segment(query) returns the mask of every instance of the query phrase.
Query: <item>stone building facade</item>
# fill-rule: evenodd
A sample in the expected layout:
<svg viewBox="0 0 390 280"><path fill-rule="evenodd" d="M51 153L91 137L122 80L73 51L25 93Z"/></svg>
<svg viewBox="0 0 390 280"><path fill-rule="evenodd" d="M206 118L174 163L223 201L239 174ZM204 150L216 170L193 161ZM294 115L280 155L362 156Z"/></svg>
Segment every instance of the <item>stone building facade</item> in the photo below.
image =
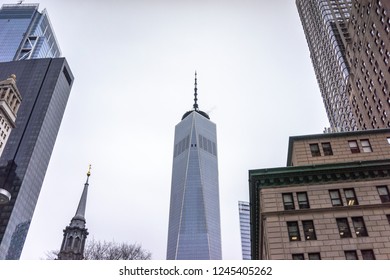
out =
<svg viewBox="0 0 390 280"><path fill-rule="evenodd" d="M290 137L287 167L255 170L249 170L251 214L251 233L252 259L390 259L390 129L351 132Z"/></svg>

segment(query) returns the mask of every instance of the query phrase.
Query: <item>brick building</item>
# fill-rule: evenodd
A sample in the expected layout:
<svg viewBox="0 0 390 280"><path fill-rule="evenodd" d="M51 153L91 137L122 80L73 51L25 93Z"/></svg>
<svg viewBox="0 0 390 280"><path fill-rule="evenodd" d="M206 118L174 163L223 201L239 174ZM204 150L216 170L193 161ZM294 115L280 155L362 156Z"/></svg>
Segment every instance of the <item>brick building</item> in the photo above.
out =
<svg viewBox="0 0 390 280"><path fill-rule="evenodd" d="M296 4L308 45L312 62L331 128L334 132L350 131L390 127L390 84L390 0L296 0Z"/></svg>
<svg viewBox="0 0 390 280"><path fill-rule="evenodd" d="M290 137L288 154L287 167L253 170L249 170L250 195L252 259L390 259L390 129L360 131Z"/></svg>

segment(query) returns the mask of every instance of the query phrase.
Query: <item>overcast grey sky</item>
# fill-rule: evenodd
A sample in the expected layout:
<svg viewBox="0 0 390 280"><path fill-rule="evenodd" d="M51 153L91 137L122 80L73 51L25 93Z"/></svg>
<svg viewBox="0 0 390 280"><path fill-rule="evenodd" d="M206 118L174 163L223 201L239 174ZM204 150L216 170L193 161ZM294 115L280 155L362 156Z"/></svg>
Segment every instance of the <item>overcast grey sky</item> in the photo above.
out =
<svg viewBox="0 0 390 280"><path fill-rule="evenodd" d="M86 214L89 237L98 240L138 243L151 252L153 259L165 259L167 239L174 129L184 113L191 109L193 103L194 71L198 72L198 102L201 110L209 113L211 120L217 124L223 259L241 259L238 207L238 200L248 200L248 169L286 166L288 136L321 133L328 123L294 0L208 0L171 0L163 1L133 0L111 1L41 0L40 9L47 9L63 54L67 59L74 75L75 80L22 255L22 259L43 259L47 251L60 248L64 228L68 225L76 210L85 180L88 164L93 164Z"/></svg>

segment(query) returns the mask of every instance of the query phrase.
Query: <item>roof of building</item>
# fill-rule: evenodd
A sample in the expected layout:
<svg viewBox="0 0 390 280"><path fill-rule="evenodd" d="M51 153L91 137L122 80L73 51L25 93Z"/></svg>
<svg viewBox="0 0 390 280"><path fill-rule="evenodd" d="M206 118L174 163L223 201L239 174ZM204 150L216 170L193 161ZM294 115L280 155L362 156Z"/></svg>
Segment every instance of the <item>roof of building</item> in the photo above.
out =
<svg viewBox="0 0 390 280"><path fill-rule="evenodd" d="M384 129L360 130L360 131L339 132L333 133L311 134L312 135L291 136L289 138L288 150L287 161L287 166L291 166L292 165L292 161L293 145L295 141L308 140L312 139L331 138L341 137L356 136L360 136L364 135L375 134L390 133L390 128L386 128Z"/></svg>

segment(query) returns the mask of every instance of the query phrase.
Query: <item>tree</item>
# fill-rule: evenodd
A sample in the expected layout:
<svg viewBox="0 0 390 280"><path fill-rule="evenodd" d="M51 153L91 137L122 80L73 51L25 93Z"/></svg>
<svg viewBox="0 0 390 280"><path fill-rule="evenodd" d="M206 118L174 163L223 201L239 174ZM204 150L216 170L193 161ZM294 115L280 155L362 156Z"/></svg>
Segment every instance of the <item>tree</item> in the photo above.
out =
<svg viewBox="0 0 390 280"><path fill-rule="evenodd" d="M102 242L93 240L87 242L85 247L84 254L84 258L87 260L151 260L151 253L143 249L140 244L135 243L135 244L108 242L104 241Z"/></svg>
<svg viewBox="0 0 390 280"><path fill-rule="evenodd" d="M84 251L84 259L87 260L151 260L151 253L142 248L140 244L136 243L132 244L124 243L109 242L103 241L103 242L92 239L87 241ZM58 250L54 250L46 253L47 259L56 259L59 252Z"/></svg>

